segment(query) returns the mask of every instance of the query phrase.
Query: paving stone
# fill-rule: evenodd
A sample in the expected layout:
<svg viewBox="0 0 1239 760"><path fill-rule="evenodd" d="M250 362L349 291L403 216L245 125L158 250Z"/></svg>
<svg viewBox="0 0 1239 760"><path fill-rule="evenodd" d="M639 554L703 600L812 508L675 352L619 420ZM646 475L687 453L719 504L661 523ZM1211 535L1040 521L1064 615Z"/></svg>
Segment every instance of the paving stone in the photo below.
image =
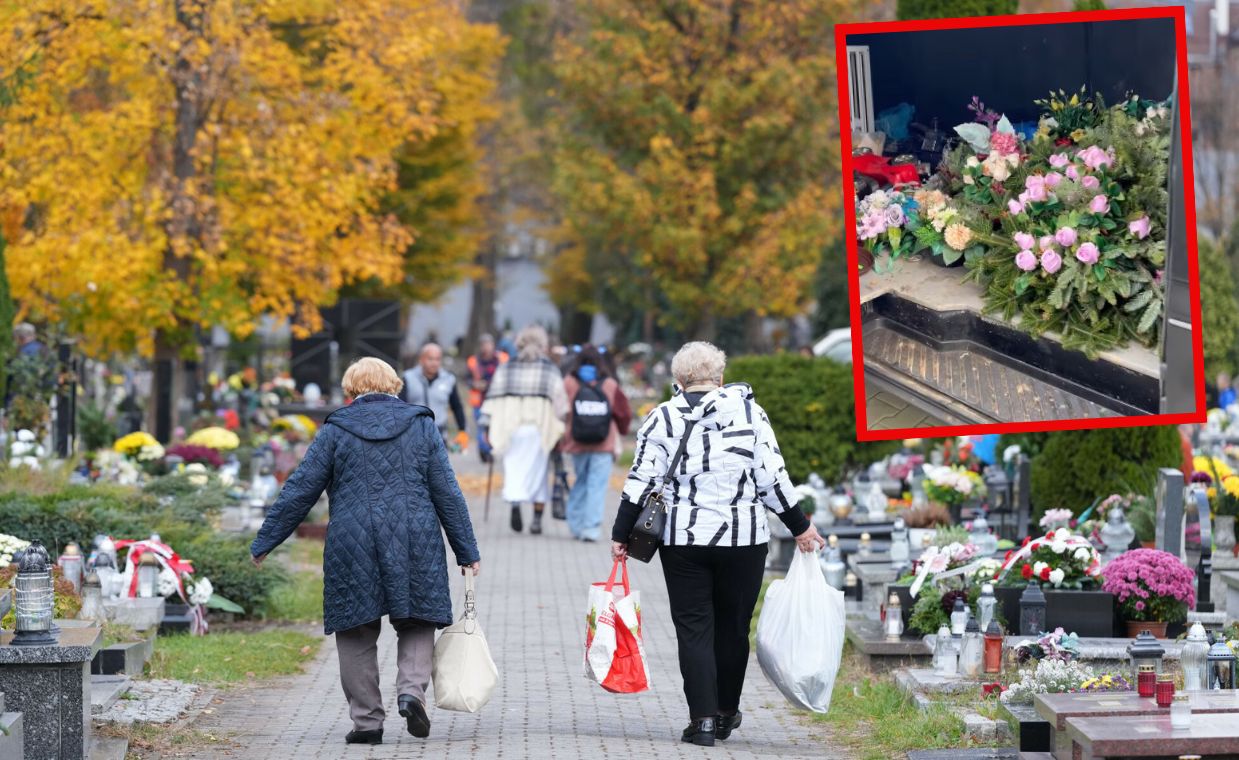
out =
<svg viewBox="0 0 1239 760"><path fill-rule="evenodd" d="M650 662L652 689L639 695L611 695L582 676L587 585L604 579L610 569L609 543L574 543L563 522L546 518L544 535L514 534L508 527L507 506L496 499L489 522L484 522L482 497L470 495L472 516L481 547L482 569L477 588L478 614L502 678L490 703L477 715L430 709L431 736L423 741L408 735L395 707L395 635L386 623L379 641L381 684L387 716L383 746L348 749L348 756L372 758L540 758L571 760L588 757L726 758L736 760L767 758L831 760L850 757L847 752L824 741L828 727L795 714L751 659L742 704L744 723L731 738L710 750L682 744L678 737L688 718L679 674L675 638L659 563L630 562L633 588L641 591L645 649ZM249 758L294 757L305 760L345 757L344 735L352 728L340 683L334 637L329 637L304 675L280 679L265 688L222 693L191 726L232 740L236 747L211 749L201 758ZM453 597L458 611L462 593L461 575L452 573ZM453 456L459 472L479 469ZM612 493L607 500L611 509L619 499Z"/></svg>
<svg viewBox="0 0 1239 760"><path fill-rule="evenodd" d="M198 686L174 680L133 681L123 699L118 699L107 709L95 716L97 720L123 724L142 723L168 723L181 716L200 690Z"/></svg>

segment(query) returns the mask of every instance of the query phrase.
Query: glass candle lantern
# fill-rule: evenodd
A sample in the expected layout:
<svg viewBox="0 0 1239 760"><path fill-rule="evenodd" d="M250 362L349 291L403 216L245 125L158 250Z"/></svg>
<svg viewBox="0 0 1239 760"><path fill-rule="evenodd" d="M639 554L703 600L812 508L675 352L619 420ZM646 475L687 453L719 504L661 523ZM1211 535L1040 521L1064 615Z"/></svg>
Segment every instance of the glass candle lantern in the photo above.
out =
<svg viewBox="0 0 1239 760"><path fill-rule="evenodd" d="M1182 693L1174 696L1170 709L1171 726L1173 730L1182 730L1191 728L1191 717L1192 713L1190 699L1186 693Z"/></svg>
<svg viewBox="0 0 1239 760"><path fill-rule="evenodd" d="M160 572L159 562L154 555L148 552L143 554L139 561L137 571L138 577L137 596L143 598L153 598L157 596L158 584L158 579Z"/></svg>
<svg viewBox="0 0 1239 760"><path fill-rule="evenodd" d="M954 603L953 610L950 615L950 628L952 636L963 636L969 615L965 604L962 598L957 597Z"/></svg>
<svg viewBox="0 0 1239 760"><path fill-rule="evenodd" d="M93 571L86 574L83 579L81 592L82 604L78 614L78 619L102 622L105 616L102 604L102 593L101 580L98 574Z"/></svg>
<svg viewBox="0 0 1239 760"><path fill-rule="evenodd" d="M1199 623L1193 623L1181 651L1180 661L1184 677L1184 692L1204 691L1207 687L1208 671L1208 664L1207 660L1210 646L1203 625Z"/></svg>
<svg viewBox="0 0 1239 760"><path fill-rule="evenodd" d="M1208 688L1212 690L1234 690L1236 686L1236 657L1224 641L1219 639L1211 647L1207 655L1208 673Z"/></svg>
<svg viewBox="0 0 1239 760"><path fill-rule="evenodd" d="M846 566L842 558L842 554L838 544L838 539L837 535L830 535L829 544L822 562L826 581L837 590L843 591L846 586Z"/></svg>
<svg viewBox="0 0 1239 760"><path fill-rule="evenodd" d="M892 529L891 542L889 552L892 568L898 571L909 566L910 562L910 548L908 540L908 532L906 523L902 517L897 517L894 522Z"/></svg>
<svg viewBox="0 0 1239 760"><path fill-rule="evenodd" d="M1026 636L1043 634L1046 629L1046 599L1037 581L1030 581L1019 600L1019 610L1020 620L1019 633Z"/></svg>
<svg viewBox="0 0 1239 760"><path fill-rule="evenodd" d="M944 625L939 628L935 641L934 654L934 671L937 676L955 676L958 671L958 657L949 627Z"/></svg>
<svg viewBox="0 0 1239 760"><path fill-rule="evenodd" d="M1175 686L1172 675L1168 673L1163 673L1157 677L1155 688L1155 696L1156 704L1161 708L1169 708L1173 700L1175 693Z"/></svg>
<svg viewBox="0 0 1239 760"><path fill-rule="evenodd" d="M903 632L902 607L897 593L891 593L888 599L885 615L885 636L888 641L898 641L901 637Z"/></svg>
<svg viewBox="0 0 1239 760"><path fill-rule="evenodd" d="M990 583L984 583L977 604L978 608L979 626L982 631L988 631L991 621L994 621L997 601L994 591L994 586Z"/></svg>
<svg viewBox="0 0 1239 760"><path fill-rule="evenodd" d="M1140 633L1128 647L1128 653L1134 673L1138 679L1141 666L1151 666L1155 675L1160 672L1165 651L1150 631L1146 630Z"/></svg>
<svg viewBox="0 0 1239 760"><path fill-rule="evenodd" d="M858 545L858 555L862 557L867 557L871 554L872 546L871 535L866 532L861 534Z"/></svg>
<svg viewBox="0 0 1239 760"><path fill-rule="evenodd" d="M991 620L985 631L984 638L984 673L989 674L998 674L1002 671L1003 637L1001 630L996 620Z"/></svg>
<svg viewBox="0 0 1239 760"><path fill-rule="evenodd" d="M81 591L84 566L84 558L77 543L69 541L58 561L64 578L73 585L75 592L80 593Z"/></svg>
<svg viewBox="0 0 1239 760"><path fill-rule="evenodd" d="M1152 665L1142 665L1138 667L1137 678L1137 692L1139 697L1146 698L1154 697L1156 692L1156 685L1157 675Z"/></svg>
<svg viewBox="0 0 1239 760"><path fill-rule="evenodd" d="M984 641L977 620L969 614L961 642L961 646L959 666L960 672L967 678L975 679L981 676L984 658Z"/></svg>
<svg viewBox="0 0 1239 760"><path fill-rule="evenodd" d="M997 549L998 539L991 531L984 513L979 513L973 521L971 530L969 534L969 541L976 545L980 556L991 556Z"/></svg>
<svg viewBox="0 0 1239 760"><path fill-rule="evenodd" d="M15 592L14 606L15 614L15 633L10 645L19 646L49 645L56 642L55 628L53 624L54 610L54 589L49 557L41 543L34 541L23 553L13 585Z"/></svg>

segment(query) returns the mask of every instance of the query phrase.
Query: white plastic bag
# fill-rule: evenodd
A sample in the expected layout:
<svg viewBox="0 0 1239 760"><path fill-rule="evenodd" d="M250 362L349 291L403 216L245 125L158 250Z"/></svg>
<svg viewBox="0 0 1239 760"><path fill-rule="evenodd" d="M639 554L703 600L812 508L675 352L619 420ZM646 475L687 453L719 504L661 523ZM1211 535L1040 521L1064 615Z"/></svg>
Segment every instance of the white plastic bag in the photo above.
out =
<svg viewBox="0 0 1239 760"><path fill-rule="evenodd" d="M819 566L818 553L796 551L786 578L773 581L767 591L757 627L757 657L762 670L770 682L794 705L818 713L827 713L833 688L839 669L844 640L845 616L844 593L827 584Z"/></svg>
<svg viewBox="0 0 1239 760"><path fill-rule="evenodd" d="M435 644L432 675L436 707L441 709L473 713L481 709L489 700L498 682L498 672L476 616L473 573L469 571L465 575L465 591L464 613L460 620L443 630Z"/></svg>

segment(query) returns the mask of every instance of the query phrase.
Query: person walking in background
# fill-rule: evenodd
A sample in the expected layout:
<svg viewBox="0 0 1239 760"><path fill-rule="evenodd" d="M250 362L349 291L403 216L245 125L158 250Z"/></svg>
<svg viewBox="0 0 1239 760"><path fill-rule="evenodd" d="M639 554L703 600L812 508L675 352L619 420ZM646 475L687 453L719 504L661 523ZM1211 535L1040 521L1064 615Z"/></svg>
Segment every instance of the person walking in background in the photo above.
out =
<svg viewBox="0 0 1239 760"><path fill-rule="evenodd" d="M382 617L386 615L398 634L397 678L398 709L413 737L429 736L430 722L425 706L425 693L431 677L435 630L453 623L443 534L447 536L458 565L478 574L480 555L466 504L451 467L444 442L427 407L407 404L398 397L403 382L390 365L370 356L350 365L341 384L351 403L331 413L309 447L305 457L285 484L251 546L252 561L260 568L266 556L292 534L326 490L329 496L330 524L324 555L324 633L336 635L342 685L354 727L344 739L349 744L381 744L385 714L379 683L377 645ZM386 462L401 462L401 467L386 466Z"/></svg>
<svg viewBox="0 0 1239 760"><path fill-rule="evenodd" d="M659 405L645 419L637 435L637 451L612 530L612 557L623 560L643 500L661 486L674 453L686 438L684 457L665 493L670 512L659 553L668 591L690 719L681 740L706 747L728 737L742 722L739 705L748 659L751 620L763 579L770 533L764 509L775 513L794 536L800 551L812 551L826 544L800 508L767 415L755 401L750 386L740 383L723 385L726 354L707 342L691 342L680 348L670 367L678 387L672 399Z"/></svg>
<svg viewBox="0 0 1239 760"><path fill-rule="evenodd" d="M424 345L420 351L418 365L406 371L404 377L404 401L426 407L433 413L435 422L444 440L448 441L448 410L453 415L458 429L455 444L463 449L468 443L466 415L458 392L456 375L442 368L443 353L441 347L435 343L431 342Z"/></svg>
<svg viewBox="0 0 1239 760"><path fill-rule="evenodd" d="M36 328L31 323L23 322L13 327L13 336L18 348L18 356L25 357L31 356L42 357L47 351L45 344L38 340Z"/></svg>
<svg viewBox="0 0 1239 760"><path fill-rule="evenodd" d="M1226 372L1220 372L1217 377L1217 407L1225 410L1236 403L1236 391L1232 386L1232 382L1230 374Z"/></svg>
<svg viewBox="0 0 1239 760"><path fill-rule="evenodd" d="M575 539L590 542L598 541L612 467L616 457L617 438L628 433L632 418L631 408L618 383L606 369L606 364L597 348L587 345L575 354L575 366L564 379L566 397L570 400L563 451L572 457L575 479L568 496L566 514L569 529Z"/></svg>
<svg viewBox="0 0 1239 760"><path fill-rule="evenodd" d="M549 495L548 468L550 455L563 434L568 405L561 373L548 357L549 341L546 330L535 324L522 330L516 338L516 357L498 367L482 406L479 426L494 454L503 457L503 499L511 504L510 525L515 532L523 529L521 506L525 501L534 503L530 533L541 534L543 512Z"/></svg>
<svg viewBox="0 0 1239 760"><path fill-rule="evenodd" d="M469 402L474 414L474 420L476 425L481 415L481 408L494 375L500 365L509 360L509 354L496 350L495 339L489 334L482 334L479 338L478 351L467 359L467 368L469 372ZM491 460L491 449L487 442L479 436L479 453L482 461L488 464Z"/></svg>

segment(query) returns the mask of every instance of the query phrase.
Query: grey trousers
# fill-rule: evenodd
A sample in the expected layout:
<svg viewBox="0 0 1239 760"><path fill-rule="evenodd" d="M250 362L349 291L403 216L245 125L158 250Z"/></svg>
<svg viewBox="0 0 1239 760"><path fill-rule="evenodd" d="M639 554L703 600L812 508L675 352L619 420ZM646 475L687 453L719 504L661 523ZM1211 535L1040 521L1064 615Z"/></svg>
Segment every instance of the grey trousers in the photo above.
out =
<svg viewBox="0 0 1239 760"><path fill-rule="evenodd" d="M380 688L380 676L378 668L377 646L382 620L378 619L351 629L335 632L340 665L341 682L350 710L350 716L356 730L373 730L382 728L385 715ZM390 619L397 633L397 694L413 696L424 704L426 689L431 679L435 626L415 620L403 619Z"/></svg>

